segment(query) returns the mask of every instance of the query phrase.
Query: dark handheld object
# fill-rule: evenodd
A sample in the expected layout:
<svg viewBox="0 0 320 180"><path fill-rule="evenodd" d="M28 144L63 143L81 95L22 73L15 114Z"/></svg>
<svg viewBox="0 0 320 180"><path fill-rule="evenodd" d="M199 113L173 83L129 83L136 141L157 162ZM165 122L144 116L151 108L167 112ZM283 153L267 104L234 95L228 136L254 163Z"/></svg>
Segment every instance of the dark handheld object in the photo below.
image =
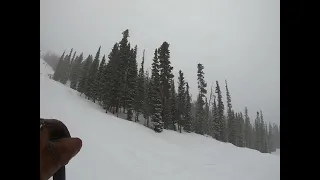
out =
<svg viewBox="0 0 320 180"><path fill-rule="evenodd" d="M40 118L40 128L45 125L47 128L49 132L49 141L58 141L59 139L66 138L70 138L71 136L67 128L61 121L53 119L46 119ZM65 166L62 166L53 176L53 180L65 180L66 178Z"/></svg>

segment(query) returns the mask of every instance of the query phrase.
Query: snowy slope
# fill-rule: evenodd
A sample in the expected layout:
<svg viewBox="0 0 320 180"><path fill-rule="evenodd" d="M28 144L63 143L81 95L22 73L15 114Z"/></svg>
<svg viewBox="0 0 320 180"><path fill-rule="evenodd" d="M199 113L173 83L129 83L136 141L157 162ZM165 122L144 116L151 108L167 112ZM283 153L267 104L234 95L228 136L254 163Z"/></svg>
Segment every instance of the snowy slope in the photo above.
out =
<svg viewBox="0 0 320 180"><path fill-rule="evenodd" d="M53 74L54 72L52 68L51 69L50 65L48 65L41 57L40 60L40 74Z"/></svg>
<svg viewBox="0 0 320 180"><path fill-rule="evenodd" d="M280 157L269 154L263 154L257 151L244 148L239 148L227 143L223 143L210 138L194 134L181 134L171 131L164 130L162 133L157 133L141 125L118 118L106 113L97 105L79 96L77 92L61 84L50 79L44 75L40 84L40 116L44 118L56 118L62 120L69 128L72 136L80 137L83 141L83 145L82 149L76 157L67 165L67 180L74 180L181 180L198 180L196 179L206 180L280 180ZM46 70L46 68L39 69Z"/></svg>

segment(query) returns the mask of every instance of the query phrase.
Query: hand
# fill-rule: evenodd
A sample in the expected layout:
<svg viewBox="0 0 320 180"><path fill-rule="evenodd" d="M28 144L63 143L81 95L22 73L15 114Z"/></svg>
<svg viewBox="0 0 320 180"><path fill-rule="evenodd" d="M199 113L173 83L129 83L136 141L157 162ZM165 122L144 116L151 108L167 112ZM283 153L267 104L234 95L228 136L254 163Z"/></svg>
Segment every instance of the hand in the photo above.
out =
<svg viewBox="0 0 320 180"><path fill-rule="evenodd" d="M40 130L40 180L47 180L51 177L62 167L68 164L68 163L80 150L82 146L82 141L78 138L64 138L53 141L49 141L50 135L54 134L53 131L57 132L62 129L63 125L65 128L64 124L57 120L48 120L48 126L44 125Z"/></svg>

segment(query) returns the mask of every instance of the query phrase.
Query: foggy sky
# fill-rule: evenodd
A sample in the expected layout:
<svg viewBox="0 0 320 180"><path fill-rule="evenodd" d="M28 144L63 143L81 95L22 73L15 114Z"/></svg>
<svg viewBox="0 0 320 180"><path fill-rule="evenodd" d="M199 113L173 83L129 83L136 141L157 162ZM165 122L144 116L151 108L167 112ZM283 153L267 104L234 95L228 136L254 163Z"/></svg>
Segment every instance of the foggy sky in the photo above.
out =
<svg viewBox="0 0 320 180"><path fill-rule="evenodd" d="M198 92L197 85L197 63L204 64L205 79L208 85L207 89L209 95L212 82L218 80L223 93L223 98L226 99L224 79L228 80L228 87L231 94L232 104L235 111L243 111L246 105L252 122L255 117L256 111L263 110L265 121L280 124L280 0L274 0L151 0L40 0L40 48L45 51L49 50L61 55L64 50L69 51L72 47L79 53L83 52L85 58L89 53L94 55L101 44L101 54L108 55L115 42L120 42L124 29L129 29L131 45L138 45L138 65L140 66L143 48L146 50L145 59L145 70L151 66L154 49L159 47L165 40L170 44L171 62L174 68L175 82L177 83L178 71L182 70L190 86L190 91L195 101Z"/></svg>

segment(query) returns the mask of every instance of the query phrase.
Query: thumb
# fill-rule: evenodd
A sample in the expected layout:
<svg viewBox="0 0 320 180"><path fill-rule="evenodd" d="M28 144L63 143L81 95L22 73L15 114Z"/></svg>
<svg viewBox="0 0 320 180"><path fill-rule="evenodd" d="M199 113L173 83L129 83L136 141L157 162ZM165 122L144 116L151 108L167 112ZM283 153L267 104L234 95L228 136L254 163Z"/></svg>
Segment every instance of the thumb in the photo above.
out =
<svg viewBox="0 0 320 180"><path fill-rule="evenodd" d="M58 162L59 165L62 166L66 165L80 150L82 147L82 143L81 139L77 138L63 138L53 143L56 151L59 157Z"/></svg>

